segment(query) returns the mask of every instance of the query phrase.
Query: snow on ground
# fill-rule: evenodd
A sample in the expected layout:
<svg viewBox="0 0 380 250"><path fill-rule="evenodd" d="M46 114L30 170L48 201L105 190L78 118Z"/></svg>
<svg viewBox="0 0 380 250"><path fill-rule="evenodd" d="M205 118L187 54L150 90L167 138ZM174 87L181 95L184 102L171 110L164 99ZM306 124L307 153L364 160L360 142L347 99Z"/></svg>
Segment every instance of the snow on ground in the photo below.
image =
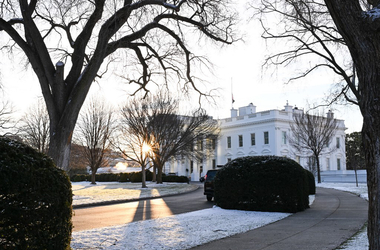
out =
<svg viewBox="0 0 380 250"><path fill-rule="evenodd" d="M290 215L285 213L254 212L231 210L225 210L218 207L157 219L134 222L121 226L110 227L77 232L73 232L71 247L74 249L110 249L114 250L119 249L186 249L209 242L213 240L220 239L232 235L248 231L253 229L281 219Z"/></svg>
<svg viewBox="0 0 380 250"><path fill-rule="evenodd" d="M357 188L355 183L321 183L316 185L319 187L330 188L345 191L356 194L362 198L368 200L368 193L367 184L359 183ZM346 250L361 250L368 249L369 247L368 239L367 234L367 229L365 226L364 228L342 245L339 249Z"/></svg>
<svg viewBox="0 0 380 250"><path fill-rule="evenodd" d="M165 195L182 193L194 190L198 188L198 185L183 183L170 183L158 184L151 182L147 182L146 184L149 188L142 188L140 183L129 183L107 182L99 182L95 185L91 185L90 182L72 182L73 198L73 205L78 205L99 203L116 200L118 201L123 200L130 200L149 197L156 197Z"/></svg>
<svg viewBox="0 0 380 250"><path fill-rule="evenodd" d="M122 249L186 249L215 240L251 230L282 219L291 214L285 213L255 212L251 211L225 210L215 206L213 208L156 219L134 222L129 223L125 225L95 229L77 232L73 232L71 246L74 249L109 249L113 250ZM347 250L362 249L368 249L368 242L365 231L361 232L344 244L341 249ZM357 189L354 184L340 184L325 183L317 185L321 187L334 188L351 192L365 197L366 187L361 185ZM79 185L73 184L74 193L87 187L89 183L79 183ZM103 183L101 190L110 190L111 194L113 188L108 187L117 183ZM153 183L149 185L152 189L156 188ZM311 204L315 196L310 196Z"/></svg>

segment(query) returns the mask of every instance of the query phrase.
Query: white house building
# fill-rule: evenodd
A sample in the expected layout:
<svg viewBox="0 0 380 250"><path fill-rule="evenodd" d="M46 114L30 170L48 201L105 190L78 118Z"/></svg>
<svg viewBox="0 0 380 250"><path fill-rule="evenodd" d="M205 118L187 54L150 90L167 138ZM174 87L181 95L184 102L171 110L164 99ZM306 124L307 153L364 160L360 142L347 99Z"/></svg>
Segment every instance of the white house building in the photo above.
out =
<svg viewBox="0 0 380 250"><path fill-rule="evenodd" d="M174 159L170 162L166 164L165 173L174 173L180 175L185 175L196 181L210 169L215 169L219 165L224 165L229 161L239 157L263 155L272 155L288 157L296 161L306 169L311 163L313 158L311 152L303 153L299 152L289 144L289 139L292 135L290 125L294 123L293 114L303 111L287 104L283 110L272 110L256 112L256 107L252 103L247 106L236 109L231 109L231 117L219 120L220 131L220 135L215 146L215 151L209 154L204 156L203 160L181 159ZM330 144L322 153L319 158L320 162L321 171L338 170L346 170L345 158L345 126L343 120L337 120L338 127ZM333 117L333 113L330 110L327 115Z"/></svg>

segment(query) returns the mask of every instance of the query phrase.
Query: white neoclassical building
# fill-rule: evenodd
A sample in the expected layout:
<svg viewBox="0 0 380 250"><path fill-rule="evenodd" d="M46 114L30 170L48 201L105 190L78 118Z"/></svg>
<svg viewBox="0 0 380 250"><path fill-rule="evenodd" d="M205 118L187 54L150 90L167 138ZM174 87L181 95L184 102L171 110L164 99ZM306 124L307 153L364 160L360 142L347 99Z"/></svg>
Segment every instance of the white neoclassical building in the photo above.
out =
<svg viewBox="0 0 380 250"><path fill-rule="evenodd" d="M219 120L220 134L213 152L204 156L203 160L181 159L174 159L166 164L165 173L174 173L180 175L185 175L196 181L209 170L225 164L229 161L238 157L264 155L274 155L287 157L293 159L306 168L312 163L313 159L311 152L299 152L289 144L289 138L292 136L290 124L294 123L293 118L294 113L304 112L287 104L282 110L272 110L256 112L256 107L252 103L247 106L236 109L231 109L231 117ZM324 151L319 158L320 161L321 171L338 170L346 170L345 158L345 126L343 120L338 120L338 127L330 144ZM333 112L329 112L327 116L333 116Z"/></svg>

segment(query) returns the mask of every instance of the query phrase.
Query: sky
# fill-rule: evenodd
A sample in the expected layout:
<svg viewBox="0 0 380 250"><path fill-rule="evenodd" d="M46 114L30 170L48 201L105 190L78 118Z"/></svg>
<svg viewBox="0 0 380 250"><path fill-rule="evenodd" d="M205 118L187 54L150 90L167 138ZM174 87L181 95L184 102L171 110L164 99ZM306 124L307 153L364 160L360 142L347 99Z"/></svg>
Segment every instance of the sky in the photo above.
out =
<svg viewBox="0 0 380 250"><path fill-rule="evenodd" d="M294 68L282 69L266 68L262 67L266 55L270 54L271 48L261 37L262 29L257 20L248 21L243 20L239 27L244 40L231 45L221 47L210 43L204 47L195 49L197 53L205 54L213 64L213 75L203 75L210 85L206 88L217 88L216 105L202 104L209 114L216 118L225 118L230 116L230 110L232 106L232 95L235 101L233 108L242 107L252 103L257 107L257 112L273 109L282 109L287 102L291 105L301 108L306 108L310 106L323 104L323 99L330 91L335 77L333 73L322 70L313 73L310 77L286 84L287 80L294 75ZM25 70L18 60L11 61L4 58L0 64L1 81L4 87L5 97L13 103L16 113L20 115L36 102L36 98L42 98L40 87L36 77L31 70ZM134 89L119 78L108 75L92 85L89 96L100 93L114 105L120 105L126 101L126 92L131 93ZM345 120L348 133L361 130L362 118L357 107L351 105L331 107L335 114L336 118ZM189 106L197 106L196 97Z"/></svg>

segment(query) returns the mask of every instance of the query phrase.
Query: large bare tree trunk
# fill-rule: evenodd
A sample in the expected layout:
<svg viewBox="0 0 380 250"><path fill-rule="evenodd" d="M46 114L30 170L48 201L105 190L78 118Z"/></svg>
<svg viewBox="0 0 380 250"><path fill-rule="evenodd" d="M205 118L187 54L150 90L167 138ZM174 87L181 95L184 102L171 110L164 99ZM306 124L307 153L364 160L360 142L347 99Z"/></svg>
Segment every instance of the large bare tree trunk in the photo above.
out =
<svg viewBox="0 0 380 250"><path fill-rule="evenodd" d="M63 125L57 125L51 127L50 135L49 156L53 159L57 166L67 172L69 169L69 164L71 145L72 136L74 128L72 125L68 129L66 124Z"/></svg>
<svg viewBox="0 0 380 250"><path fill-rule="evenodd" d="M364 124L362 130L362 138L366 161L367 169L367 180L369 204L369 209L368 214L369 218L368 223L368 236L370 245L370 249L380 249L380 188L379 186L380 174L380 119L379 104L376 105L378 106L367 111L373 115L368 114L364 115Z"/></svg>
<svg viewBox="0 0 380 250"><path fill-rule="evenodd" d="M349 49L356 68L359 81L358 88L354 86L349 87L357 97L359 105L363 118L362 138L367 170L367 182L369 198L368 227L369 250L380 250L380 187L379 183L380 173L380 73L380 18L364 13L359 0L325 0L325 3L340 33L344 39Z"/></svg>
<svg viewBox="0 0 380 250"><path fill-rule="evenodd" d="M161 184L163 183L162 178L162 172L163 168L164 167L161 166L157 167L158 173L156 177L157 183L157 184Z"/></svg>

